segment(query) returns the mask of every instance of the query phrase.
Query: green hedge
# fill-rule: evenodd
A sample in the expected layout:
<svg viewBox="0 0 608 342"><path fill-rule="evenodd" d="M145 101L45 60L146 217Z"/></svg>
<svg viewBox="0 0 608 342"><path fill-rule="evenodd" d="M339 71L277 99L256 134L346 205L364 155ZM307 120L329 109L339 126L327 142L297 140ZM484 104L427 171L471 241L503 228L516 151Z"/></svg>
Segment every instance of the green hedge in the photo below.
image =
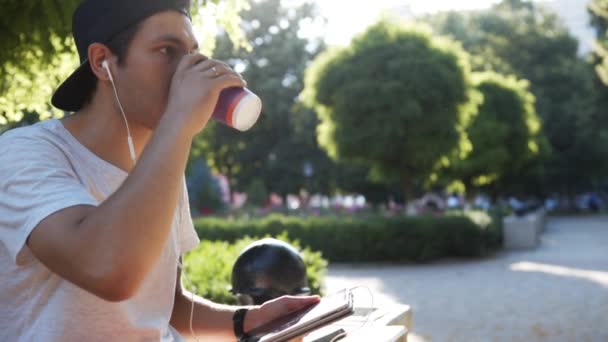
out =
<svg viewBox="0 0 608 342"><path fill-rule="evenodd" d="M425 262L447 257L474 257L483 256L498 247L501 237L500 226L486 213L453 213L440 217L398 217L388 218L379 216L368 218L344 217L309 217L305 218L274 215L259 219L237 220L214 218L196 219L195 224L200 240L221 241L234 241L244 236L260 237L265 235L276 236L286 232L289 237L297 239L305 246L321 252L323 256L333 262Z"/></svg>
<svg viewBox="0 0 608 342"><path fill-rule="evenodd" d="M193 286L195 293L214 302L228 304L236 304L236 300L229 291L231 287L231 274L233 265L240 252L248 245L256 240L249 238L245 238L232 243L221 241L202 241L198 247L186 255L184 259L184 267L188 276L182 276L182 283L191 291ZM327 261L321 257L320 252L314 252L307 248L302 250L298 241L290 241L284 233L276 238L289 243L299 249L306 265L309 285L313 294L322 295L322 287L327 265Z"/></svg>

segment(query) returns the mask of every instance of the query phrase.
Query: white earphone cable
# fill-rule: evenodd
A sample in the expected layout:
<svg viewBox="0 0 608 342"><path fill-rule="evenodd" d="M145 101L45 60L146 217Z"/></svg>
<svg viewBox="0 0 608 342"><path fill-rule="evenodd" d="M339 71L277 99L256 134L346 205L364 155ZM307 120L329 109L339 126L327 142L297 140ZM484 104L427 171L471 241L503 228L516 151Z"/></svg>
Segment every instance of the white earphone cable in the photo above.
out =
<svg viewBox="0 0 608 342"><path fill-rule="evenodd" d="M191 305L190 316L189 325L190 331L192 335L197 342L200 342L193 328L193 322L194 304L195 296L194 285L188 276L186 271L185 270L183 264L179 261L178 257L177 262L178 266L181 270L187 281L190 286L191 300ZM181 286L181 284L176 284L176 286Z"/></svg>
<svg viewBox="0 0 608 342"><path fill-rule="evenodd" d="M122 106L118 95L117 90L112 74L106 60L102 64L105 69L107 70L110 81L111 82L115 97L121 112L126 127L127 133L127 139L129 148L130 156L134 164L136 163L136 155L131 134L127 119L126 120L126 115Z"/></svg>
<svg viewBox="0 0 608 342"><path fill-rule="evenodd" d="M374 310L374 297L373 293L369 287L363 286L354 286L356 287L352 287L348 290L353 291L359 289L366 289L368 292L370 296L371 301L370 305L370 310L366 316L367 316L365 322L360 326L351 331L345 332L343 332L333 337L330 342L334 342L348 335L348 334L352 334L356 331L367 326L371 321L371 315Z"/></svg>
<svg viewBox="0 0 608 342"><path fill-rule="evenodd" d="M177 252L175 256L177 262L177 266L186 279L190 287L191 301L190 317L189 321L189 325L191 336L193 336L196 342L200 342L198 337L193 328L193 318L194 310L195 294L195 290L194 283L191 281L179 256L179 252ZM181 230L178 226L177 233L177 239L178 245L181 244ZM180 223L182 220L182 212L180 209L179 215ZM181 278L176 285L177 286L181 286ZM189 205L187 202L183 205ZM182 191L188 191L183 189Z"/></svg>

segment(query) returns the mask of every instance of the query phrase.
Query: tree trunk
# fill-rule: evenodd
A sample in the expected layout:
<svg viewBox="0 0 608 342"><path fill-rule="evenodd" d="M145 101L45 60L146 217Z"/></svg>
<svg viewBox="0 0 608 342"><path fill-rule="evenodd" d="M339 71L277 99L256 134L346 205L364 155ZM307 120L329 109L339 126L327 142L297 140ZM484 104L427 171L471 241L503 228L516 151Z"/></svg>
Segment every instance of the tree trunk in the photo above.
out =
<svg viewBox="0 0 608 342"><path fill-rule="evenodd" d="M465 187L465 203L463 203L463 208L470 208L474 207L476 197L482 193L484 193L484 191L477 188L474 188L473 183L473 177L465 177L462 181ZM494 199L490 193L490 201L492 204L496 203L495 197Z"/></svg>
<svg viewBox="0 0 608 342"><path fill-rule="evenodd" d="M227 163L226 166L226 176L228 180L229 188L229 199L230 203L228 203L229 207L232 208L232 204L234 203L234 187L235 183L234 182L232 169L233 169L232 165Z"/></svg>
<svg viewBox="0 0 608 342"><path fill-rule="evenodd" d="M409 175L405 174L402 174L401 179L401 183L403 192L404 200L404 205L408 206L407 205L409 201L414 199L414 183L412 179Z"/></svg>

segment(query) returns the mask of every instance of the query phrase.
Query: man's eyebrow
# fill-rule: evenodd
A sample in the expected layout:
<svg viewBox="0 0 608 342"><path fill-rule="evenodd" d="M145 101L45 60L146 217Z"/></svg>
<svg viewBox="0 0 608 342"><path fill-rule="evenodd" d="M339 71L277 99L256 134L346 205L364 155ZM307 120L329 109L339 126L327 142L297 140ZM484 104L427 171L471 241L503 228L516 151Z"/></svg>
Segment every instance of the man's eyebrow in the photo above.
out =
<svg viewBox="0 0 608 342"><path fill-rule="evenodd" d="M158 41L171 42L177 45L188 47L188 44L183 40L172 34L166 34L161 36L156 39ZM194 43L190 49L188 49L189 51L198 50L199 46L198 42L194 41Z"/></svg>

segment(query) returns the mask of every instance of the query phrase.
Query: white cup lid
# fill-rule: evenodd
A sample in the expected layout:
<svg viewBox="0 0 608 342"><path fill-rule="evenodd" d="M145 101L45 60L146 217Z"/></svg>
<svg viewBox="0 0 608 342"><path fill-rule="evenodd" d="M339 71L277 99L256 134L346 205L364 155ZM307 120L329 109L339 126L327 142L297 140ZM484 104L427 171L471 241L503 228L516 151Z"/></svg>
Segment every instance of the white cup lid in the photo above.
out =
<svg viewBox="0 0 608 342"><path fill-rule="evenodd" d="M253 93L248 91L247 95L244 96L239 102L234 110L233 114L232 123L234 128L241 131L247 131L255 124L259 117L261 113L262 108L262 104L261 100L258 96Z"/></svg>

